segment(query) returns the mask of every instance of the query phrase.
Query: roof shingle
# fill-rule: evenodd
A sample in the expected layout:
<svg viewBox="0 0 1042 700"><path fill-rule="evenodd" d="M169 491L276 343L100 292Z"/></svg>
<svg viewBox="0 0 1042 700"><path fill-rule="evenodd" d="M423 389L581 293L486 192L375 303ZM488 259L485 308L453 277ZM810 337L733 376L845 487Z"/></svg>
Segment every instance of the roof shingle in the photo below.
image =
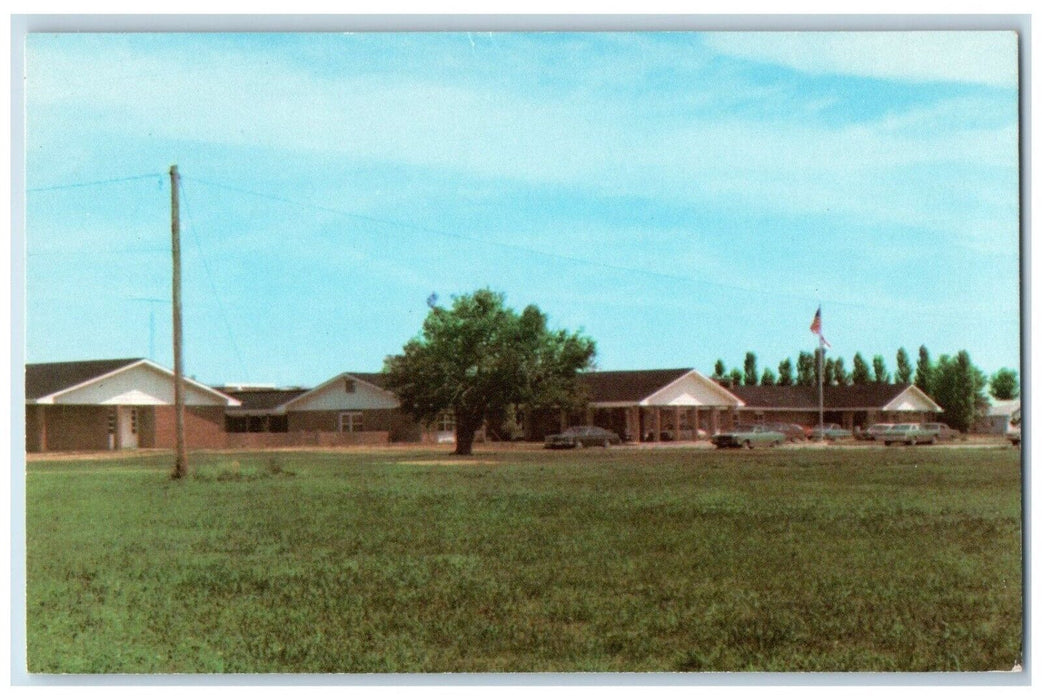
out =
<svg viewBox="0 0 1042 700"><path fill-rule="evenodd" d="M110 373L129 365L139 362L142 358L98 360L27 364L25 370L26 384L25 382L26 400L35 400L81 384L90 380Z"/></svg>

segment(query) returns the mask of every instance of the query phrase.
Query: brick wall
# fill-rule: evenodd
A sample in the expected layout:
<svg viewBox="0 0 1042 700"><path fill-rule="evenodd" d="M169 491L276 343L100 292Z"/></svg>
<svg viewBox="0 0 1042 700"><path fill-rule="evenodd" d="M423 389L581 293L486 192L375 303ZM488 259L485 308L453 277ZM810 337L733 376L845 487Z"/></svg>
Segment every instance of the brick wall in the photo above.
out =
<svg viewBox="0 0 1042 700"><path fill-rule="evenodd" d="M189 449L202 448L219 449L225 447L224 416L224 407L185 407L185 438ZM176 444L175 423L175 409L171 406L157 406L154 410L153 440L150 446L160 448L174 448Z"/></svg>
<svg viewBox="0 0 1042 700"><path fill-rule="evenodd" d="M396 409L372 409L352 412L362 413L361 427L363 432L377 431L386 433L392 442L419 442L421 438L421 427L407 415ZM326 432L337 433L339 428L339 416L342 411L297 411L287 413L288 432Z"/></svg>
<svg viewBox="0 0 1042 700"><path fill-rule="evenodd" d="M41 445L39 439L40 431L38 407L27 406L26 416L27 428L26 439L28 452L43 451L109 450L108 424L111 408L102 406L71 406L52 405L43 407L46 434L45 438L46 444Z"/></svg>

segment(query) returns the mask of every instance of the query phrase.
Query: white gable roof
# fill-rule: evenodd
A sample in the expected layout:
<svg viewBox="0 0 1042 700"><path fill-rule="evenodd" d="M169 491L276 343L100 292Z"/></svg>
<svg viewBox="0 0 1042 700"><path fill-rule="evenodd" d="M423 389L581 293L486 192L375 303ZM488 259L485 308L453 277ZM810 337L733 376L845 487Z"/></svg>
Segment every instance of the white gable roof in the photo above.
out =
<svg viewBox="0 0 1042 700"><path fill-rule="evenodd" d="M280 411L334 411L380 409L394 409L399 407L399 403L394 394L356 376L349 373L343 373L336 376L311 390L288 401L280 407Z"/></svg>
<svg viewBox="0 0 1042 700"><path fill-rule="evenodd" d="M935 402L924 392L915 385L911 385L895 397L883 407L883 411L937 412L942 412L943 408Z"/></svg>
<svg viewBox="0 0 1042 700"><path fill-rule="evenodd" d="M740 407L745 405L743 401L723 387L695 370L692 370L640 401L640 406L669 406L692 407L710 406L715 407Z"/></svg>

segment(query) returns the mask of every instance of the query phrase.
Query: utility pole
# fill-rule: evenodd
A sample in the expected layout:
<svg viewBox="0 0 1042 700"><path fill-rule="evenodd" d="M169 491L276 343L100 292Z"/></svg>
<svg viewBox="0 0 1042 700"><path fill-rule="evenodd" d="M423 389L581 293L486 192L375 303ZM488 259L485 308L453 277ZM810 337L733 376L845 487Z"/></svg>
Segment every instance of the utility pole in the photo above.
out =
<svg viewBox="0 0 1042 700"><path fill-rule="evenodd" d="M176 164L170 167L171 190L172 238L172 305L174 372L175 415L176 446L175 463L170 477L177 480L188 475L189 471L184 429L184 414L185 410L182 341L180 233L179 210L179 175Z"/></svg>

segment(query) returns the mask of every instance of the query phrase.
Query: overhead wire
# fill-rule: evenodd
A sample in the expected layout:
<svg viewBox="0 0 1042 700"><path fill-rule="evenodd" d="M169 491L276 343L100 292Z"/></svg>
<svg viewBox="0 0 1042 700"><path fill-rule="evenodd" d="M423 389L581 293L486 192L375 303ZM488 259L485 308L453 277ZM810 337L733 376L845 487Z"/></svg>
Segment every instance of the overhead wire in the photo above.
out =
<svg viewBox="0 0 1042 700"><path fill-rule="evenodd" d="M181 197L184 203L185 213L190 225L187 227L191 233L202 262L205 273L208 280L213 297L217 305L229 339L231 346L237 357L242 375L245 379L249 379L246 363L235 339L235 335L232 330L229 316L218 292L212 271L202 246L198 232L193 219L187 195L183 183L183 178L178 178Z"/></svg>

